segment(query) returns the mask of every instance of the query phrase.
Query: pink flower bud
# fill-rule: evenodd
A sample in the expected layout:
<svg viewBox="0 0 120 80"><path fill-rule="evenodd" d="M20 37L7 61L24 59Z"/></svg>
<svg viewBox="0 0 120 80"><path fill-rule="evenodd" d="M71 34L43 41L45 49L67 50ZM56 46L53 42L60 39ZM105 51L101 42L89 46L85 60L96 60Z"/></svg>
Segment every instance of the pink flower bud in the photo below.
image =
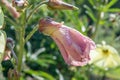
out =
<svg viewBox="0 0 120 80"><path fill-rule="evenodd" d="M7 51L6 49L3 57L3 61L8 60L12 59L11 58L11 51L7 49Z"/></svg>
<svg viewBox="0 0 120 80"><path fill-rule="evenodd" d="M12 0L12 3L16 6L20 7L24 7L25 6L27 1L25 0Z"/></svg>
<svg viewBox="0 0 120 80"><path fill-rule="evenodd" d="M7 8L14 18L19 18L20 16L19 12L17 12L16 8L11 5L11 3L10 3L6 0L1 0L1 1Z"/></svg>
<svg viewBox="0 0 120 80"><path fill-rule="evenodd" d="M48 35L51 36L58 46L63 57L65 61L68 65L78 66L82 66L87 64L90 59L89 55L90 51L91 50L95 48L95 43L89 38L85 36L76 30L72 28L66 26L60 23L53 21L49 19L41 19L39 25L39 30L43 33Z"/></svg>
<svg viewBox="0 0 120 80"><path fill-rule="evenodd" d="M27 0L12 0L12 5L16 8L18 12L24 11L25 7L26 8L28 4Z"/></svg>
<svg viewBox="0 0 120 80"><path fill-rule="evenodd" d="M48 8L52 9L56 9L60 10L58 9L67 10L74 10L78 9L78 8L74 6L64 2L61 0L49 0L48 4Z"/></svg>

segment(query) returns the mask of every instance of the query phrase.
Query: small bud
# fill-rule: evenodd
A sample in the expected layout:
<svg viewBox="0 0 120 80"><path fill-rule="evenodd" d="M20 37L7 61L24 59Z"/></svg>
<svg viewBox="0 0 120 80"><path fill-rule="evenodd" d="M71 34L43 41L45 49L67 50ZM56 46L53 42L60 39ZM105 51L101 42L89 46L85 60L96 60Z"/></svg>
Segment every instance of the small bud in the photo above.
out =
<svg viewBox="0 0 120 80"><path fill-rule="evenodd" d="M7 38L7 44L10 44L12 48L14 48L14 44L15 44L14 40L11 38Z"/></svg>
<svg viewBox="0 0 120 80"><path fill-rule="evenodd" d="M12 49L13 47L14 49L15 44L14 40L11 38L7 38L7 44L10 44ZM8 48L8 45L7 46Z"/></svg>
<svg viewBox="0 0 120 80"><path fill-rule="evenodd" d="M48 4L48 8L55 10L55 9L68 10L78 10L78 8L70 4L66 3L61 0L49 0L47 6Z"/></svg>
<svg viewBox="0 0 120 80"><path fill-rule="evenodd" d="M25 0L13 0L12 3L13 6L16 7L17 11L19 11L19 12L24 10L25 8L28 4L29 3Z"/></svg>

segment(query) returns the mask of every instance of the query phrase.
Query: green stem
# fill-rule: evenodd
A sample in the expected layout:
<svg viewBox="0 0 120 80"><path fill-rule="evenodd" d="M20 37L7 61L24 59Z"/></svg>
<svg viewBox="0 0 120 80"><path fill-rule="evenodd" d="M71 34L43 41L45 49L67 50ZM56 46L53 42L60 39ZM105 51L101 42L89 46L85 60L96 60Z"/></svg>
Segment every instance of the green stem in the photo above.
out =
<svg viewBox="0 0 120 80"><path fill-rule="evenodd" d="M97 34L98 29L101 18L101 11L99 11L98 14L97 23L96 21L95 27L95 31L91 38L94 39Z"/></svg>
<svg viewBox="0 0 120 80"><path fill-rule="evenodd" d="M18 61L18 72L22 71L21 70L22 62L24 50L24 46L25 42L24 37L25 33L24 35L24 29L21 29L19 35L20 36L19 39L19 44L20 44L19 48Z"/></svg>
<svg viewBox="0 0 120 80"><path fill-rule="evenodd" d="M30 13L26 20L28 22L32 15L38 10L41 5L48 3L48 1L42 1L44 2L40 2Z"/></svg>
<svg viewBox="0 0 120 80"><path fill-rule="evenodd" d="M19 21L21 25L19 29L19 33L18 31L19 35L18 33L19 37L19 49L18 52L19 50L18 54L19 52L18 57L18 61L17 70L19 74L20 74L21 71L23 58L24 52L25 38L24 40L25 35L25 31L26 23L26 10L25 13L24 11L22 15L24 16L21 16L21 19ZM19 76L18 80L20 80L20 76Z"/></svg>
<svg viewBox="0 0 120 80"><path fill-rule="evenodd" d="M29 33L25 39L25 42L27 42L38 29L39 27L37 24L37 26L33 28L33 30Z"/></svg>
<svg viewBox="0 0 120 80"><path fill-rule="evenodd" d="M23 26L19 26L21 27L17 29L18 33L19 38L18 36L19 45L19 49L18 52L19 50L18 54L19 52L18 57L18 61L17 70L19 74L20 74L22 66L22 62L24 53L24 46L26 42L30 39L33 34L37 31L39 26L35 27L29 34L25 39L25 28L27 24L27 22L30 18L35 12L37 10L38 10L41 5L46 3L49 1L45 1L40 3L33 9L33 11L28 15L30 16L26 17L26 10L23 14L23 15L19 20L20 25L21 25ZM18 80L20 80L20 75L19 78Z"/></svg>

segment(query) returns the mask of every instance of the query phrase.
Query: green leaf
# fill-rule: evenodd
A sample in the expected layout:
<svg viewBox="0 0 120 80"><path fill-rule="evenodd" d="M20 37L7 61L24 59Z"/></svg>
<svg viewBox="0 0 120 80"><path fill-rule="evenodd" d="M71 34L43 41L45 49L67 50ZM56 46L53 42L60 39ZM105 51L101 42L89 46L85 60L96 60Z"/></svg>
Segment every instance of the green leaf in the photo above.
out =
<svg viewBox="0 0 120 80"><path fill-rule="evenodd" d="M4 15L0 6L0 30L3 26L4 20Z"/></svg>
<svg viewBox="0 0 120 80"><path fill-rule="evenodd" d="M120 9L118 8L112 8L107 11L109 12L120 12Z"/></svg>
<svg viewBox="0 0 120 80"><path fill-rule="evenodd" d="M4 31L0 30L0 63L5 49L6 41L6 35Z"/></svg>
<svg viewBox="0 0 120 80"><path fill-rule="evenodd" d="M93 0L88 0L88 1L93 7L95 5Z"/></svg>
<svg viewBox="0 0 120 80"><path fill-rule="evenodd" d="M32 75L32 76L37 78L38 77L42 77L46 79L44 80L55 80L53 76L48 73L43 71L39 71L29 70L25 70L25 72L31 75Z"/></svg>
<svg viewBox="0 0 120 80"><path fill-rule="evenodd" d="M86 12L93 21L96 22L97 21L94 15L92 10L86 5L84 5L84 9L85 8L88 10Z"/></svg>
<svg viewBox="0 0 120 80"><path fill-rule="evenodd" d="M110 7L114 5L118 0L111 0L111 2L110 2L105 6L103 10L104 12L108 11Z"/></svg>

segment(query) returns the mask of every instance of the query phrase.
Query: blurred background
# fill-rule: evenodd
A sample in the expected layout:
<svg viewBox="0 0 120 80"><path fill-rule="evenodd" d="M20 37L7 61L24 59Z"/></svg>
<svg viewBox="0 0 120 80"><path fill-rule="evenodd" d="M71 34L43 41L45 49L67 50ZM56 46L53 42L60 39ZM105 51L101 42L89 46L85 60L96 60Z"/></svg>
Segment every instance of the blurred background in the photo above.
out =
<svg viewBox="0 0 120 80"><path fill-rule="evenodd" d="M24 53L25 53L24 57L24 61L21 80L120 80L120 68L119 64L120 60L118 56L119 56L120 52L120 1L118 0L62 0L70 4L74 5L80 9L78 10L73 11L65 10L53 10L49 9L46 5L42 5L39 9L32 17L32 19L28 22L28 26L26 30L26 36L34 27L34 25L38 24L39 20L42 18L46 17L50 17L54 19L55 21L60 22L64 22L64 25L74 28L81 32L83 34L93 39L98 46L97 47L101 50L106 49L109 51L109 55L107 55L104 59L104 55L102 55L104 60L102 61L106 64L108 63L112 64L107 66L103 64L103 68L101 63L97 63L97 65L94 61L89 64L82 67L80 67L68 66L64 61L57 46L53 40L48 36L42 34L41 32L37 31L32 37L25 45ZM7 20L5 22L5 29L4 29L8 37L12 37L16 43L16 34L12 24ZM33 5L27 10L29 11L36 6L39 2L44 1L42 0L28 0L29 4L29 5ZM3 7L2 7L4 14L12 19L12 18L7 10ZM0 71L0 80L4 80L4 78L2 75L2 68ZM116 55L115 57L113 53L118 54L117 57L119 59L116 59ZM112 57L107 60L108 56L111 55ZM113 48L105 47L108 45L112 47ZM17 47L17 45L16 44L15 51ZM115 61L114 62L114 63L111 62Z"/></svg>

